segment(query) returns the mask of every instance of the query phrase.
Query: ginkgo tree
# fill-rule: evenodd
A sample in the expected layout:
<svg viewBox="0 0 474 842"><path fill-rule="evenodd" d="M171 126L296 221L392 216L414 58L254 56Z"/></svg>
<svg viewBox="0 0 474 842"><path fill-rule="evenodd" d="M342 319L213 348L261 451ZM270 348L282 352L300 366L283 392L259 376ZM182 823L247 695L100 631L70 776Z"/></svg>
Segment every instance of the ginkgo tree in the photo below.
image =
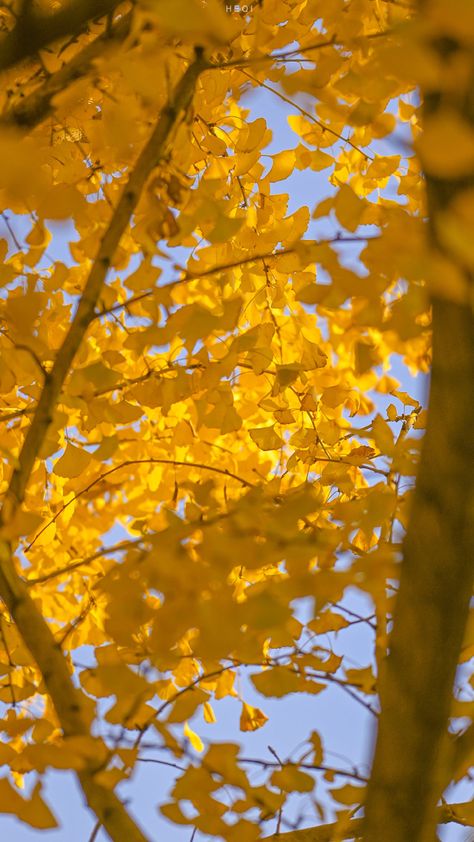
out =
<svg viewBox="0 0 474 842"><path fill-rule="evenodd" d="M464 0L263 0L244 6L209 0L15 0L0 4L0 188L3 227L0 312L1 478L0 589L1 810L45 831L56 826L55 807L40 795L48 768L73 770L100 829L119 842L151 839L121 799L148 744L154 744L173 768L170 798L159 809L185 833L248 842L272 835L289 842L362 838L370 842L432 842L438 822L474 826L473 805L445 802L443 792L468 775L474 744L471 670L474 641L469 606L473 583L474 185L474 5ZM309 722L307 743L297 758L266 763L258 785L251 781L236 735L204 744L190 721L198 711L212 724L227 696L240 705L240 729L251 732L265 726L264 699L323 693L335 682L378 715L372 773L368 781L353 767L335 768L325 750L329 736ZM351 586L364 593L374 606L366 668L354 667L344 645L352 621L345 600ZM248 94L260 90L284 103L294 142L267 155L272 126L248 110ZM290 213L285 182L294 172L327 177L328 193ZM429 412L390 371L395 357L413 374L432 372ZM293 830L287 804L296 794L314 793L314 828ZM315 785L319 775L325 780L336 821L322 825ZM245 698L244 673L263 699L261 710ZM298 605L310 596L311 617L303 616ZM331 236L314 235L324 221Z"/></svg>

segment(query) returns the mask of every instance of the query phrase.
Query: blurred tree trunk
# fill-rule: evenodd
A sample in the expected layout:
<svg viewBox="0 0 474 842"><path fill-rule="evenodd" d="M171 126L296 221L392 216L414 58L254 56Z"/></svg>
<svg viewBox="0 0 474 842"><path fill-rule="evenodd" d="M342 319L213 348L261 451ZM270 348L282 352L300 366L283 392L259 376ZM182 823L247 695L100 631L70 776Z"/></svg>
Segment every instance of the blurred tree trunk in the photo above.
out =
<svg viewBox="0 0 474 842"><path fill-rule="evenodd" d="M366 820L363 837L366 842L434 842L436 821L436 805L451 776L447 731L455 675L473 588L474 564L474 441L472 430L474 415L474 341L472 268L447 246L442 230L446 214L453 212L453 203L474 184L474 170L454 178L432 172L430 166L426 174L429 233L433 250L454 266L462 289L450 289L449 279L438 278L431 291L433 319L433 358L428 423L408 530L404 543L400 585L385 675L382 679L382 710L366 807ZM447 109L474 128L472 89L474 81L474 50L442 36L430 43L445 66L447 80L457 60L471 67L465 90L426 91L424 98L425 124ZM456 136L445 155L456 156Z"/></svg>

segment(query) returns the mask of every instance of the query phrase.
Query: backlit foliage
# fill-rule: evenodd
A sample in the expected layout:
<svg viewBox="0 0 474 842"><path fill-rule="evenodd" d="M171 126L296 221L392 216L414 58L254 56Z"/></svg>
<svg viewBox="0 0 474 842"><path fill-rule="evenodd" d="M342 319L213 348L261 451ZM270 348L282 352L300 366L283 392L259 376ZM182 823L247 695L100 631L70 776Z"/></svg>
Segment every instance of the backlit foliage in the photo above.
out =
<svg viewBox="0 0 474 842"><path fill-rule="evenodd" d="M399 0L265 0L240 13L215 0L147 0L99 4L103 17L74 19L76 3L18 2L0 5L2 83L0 137L1 253L0 346L2 545L0 661L2 718L0 808L41 829L55 826L54 807L41 800L41 778L50 767L77 771L89 804L112 838L123 841L148 838L126 821L114 793L153 743L162 759L181 767L162 812L170 821L228 841L250 842L292 826L284 810L289 795L313 793L314 825L325 817L314 780L324 774L342 835L365 796L365 778L349 767L337 772L315 723L296 761L265 763L258 785L251 782L233 733L226 744L204 740L192 718L197 712L212 724L223 698L235 697L235 727L249 733L266 725L265 698L324 693L334 683L378 715L378 690L426 416L413 376L430 372L430 295L462 308L471 300L474 126L450 100L473 75L474 9L467 0L427 2L422 13ZM353 667L343 638L356 620L345 601L350 586L366 593L374 605L365 667ZM435 182L468 179L452 203L428 218L423 169ZM441 91L447 102L420 126L420 91ZM72 21L47 41L48 26L27 23L36 14ZM261 103L274 102L291 129L280 137ZM295 207L301 175L315 185L312 203ZM470 825L474 812L463 804L438 816ZM454 701L453 716L472 716L472 690ZM449 69L436 45L443 37L459 45ZM466 776L470 757L463 757L442 783ZM247 676L262 698L262 710L246 697ZM472 631L460 656L466 665L472 654ZM310 615L301 611L301 599L310 597ZM437 225L438 247L428 235Z"/></svg>

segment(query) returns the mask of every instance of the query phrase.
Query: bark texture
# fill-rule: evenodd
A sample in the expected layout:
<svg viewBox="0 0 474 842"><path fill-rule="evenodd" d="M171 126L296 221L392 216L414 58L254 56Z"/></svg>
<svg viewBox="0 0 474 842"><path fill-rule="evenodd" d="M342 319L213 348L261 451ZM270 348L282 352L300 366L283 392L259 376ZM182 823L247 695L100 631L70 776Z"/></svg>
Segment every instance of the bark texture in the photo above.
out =
<svg viewBox="0 0 474 842"><path fill-rule="evenodd" d="M472 432L474 413L474 358L473 281L471 268L447 248L442 235L442 214L447 213L460 193L474 185L474 171L454 180L426 172L429 226L432 247L455 265L464 281L465 299L446 287L432 291L433 331L433 357L428 424L404 550L400 584L382 694L383 704L366 807L366 820L363 837L368 842L434 842L437 804L451 776L447 730L455 675L473 589L474 571L474 438ZM448 106L474 126L474 113L471 90L474 79L474 52L448 39L441 38L431 44L447 67L462 49L471 62L471 80L465 91L430 91L425 94L424 112L426 120ZM457 155L455 137L447 154Z"/></svg>

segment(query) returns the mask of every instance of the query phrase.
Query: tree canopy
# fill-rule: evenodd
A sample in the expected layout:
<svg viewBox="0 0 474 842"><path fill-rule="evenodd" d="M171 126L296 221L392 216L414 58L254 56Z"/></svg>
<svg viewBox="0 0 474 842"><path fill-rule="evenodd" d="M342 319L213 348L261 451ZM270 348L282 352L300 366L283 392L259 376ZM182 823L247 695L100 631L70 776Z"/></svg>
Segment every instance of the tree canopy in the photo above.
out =
<svg viewBox="0 0 474 842"><path fill-rule="evenodd" d="M438 823L474 826L473 805L444 801L447 788L468 777L473 753L473 621L468 609L473 588L474 242L474 4L464 0L267 0L239 5L218 0L13 0L0 4L0 191L2 227L0 281L0 403L2 475L0 489L0 763L0 810L44 831L56 826L55 806L41 797L48 768L74 770L98 825L116 842L149 841L147 830L125 805L134 770L153 743L170 775L171 798L158 809L188 836L250 842L266 837L296 842L362 838L368 842L433 842ZM291 706L294 694L321 694L334 685L372 712L375 758L369 779L353 766L334 766L315 721L299 754L262 760L258 785L251 778L237 735L265 727L265 697ZM224 698L235 698L236 729L227 742L201 740L195 714L212 724ZM281 142L263 108L256 116L251 99L259 92L285 108L290 129ZM364 666L354 666L345 642L354 623L365 623L372 637ZM287 809L295 795L312 796L313 827L299 829ZM294 208L293 177L320 184L325 177L326 193ZM352 588L368 596L374 609L370 618L355 615L346 599ZM431 375L429 409L411 387L417 374ZM244 674L261 696L262 709L246 699ZM322 804L316 781L323 779L329 794Z"/></svg>

